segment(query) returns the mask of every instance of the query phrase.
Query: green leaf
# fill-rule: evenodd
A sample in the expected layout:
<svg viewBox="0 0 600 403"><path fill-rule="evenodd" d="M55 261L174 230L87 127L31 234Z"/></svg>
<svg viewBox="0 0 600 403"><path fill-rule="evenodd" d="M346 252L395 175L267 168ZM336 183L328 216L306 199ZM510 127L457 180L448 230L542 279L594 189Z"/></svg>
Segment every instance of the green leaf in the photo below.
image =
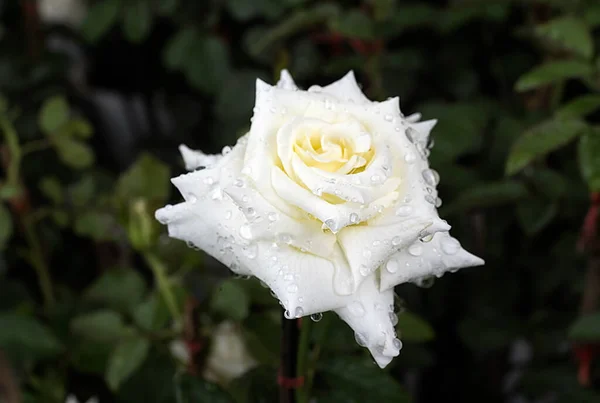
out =
<svg viewBox="0 0 600 403"><path fill-rule="evenodd" d="M85 143L70 137L65 136L61 136L53 140L56 148L57 153L61 161L68 166L75 169L83 169L92 165L95 161L95 157L92 148Z"/></svg>
<svg viewBox="0 0 600 403"><path fill-rule="evenodd" d="M121 0L105 0L103 1L95 2L88 11L87 16L81 27L81 34L86 41L93 43L97 41L109 31L116 22L121 5Z"/></svg>
<svg viewBox="0 0 600 403"><path fill-rule="evenodd" d="M117 194L123 201L128 201L140 198L160 202L164 202L167 198L169 194L170 184L170 172L168 167L161 161L147 153L143 153L135 162L119 179L117 183Z"/></svg>
<svg viewBox="0 0 600 403"><path fill-rule="evenodd" d="M526 131L513 145L509 154L506 166L506 172L508 176L516 173L528 165L533 161L567 144L586 131L587 125L579 120L572 119L556 120L546 121Z"/></svg>
<svg viewBox="0 0 600 403"><path fill-rule="evenodd" d="M43 104L38 119L40 128L47 136L54 133L68 122L70 113L70 109L66 99L62 96L58 95L48 99Z"/></svg>
<svg viewBox="0 0 600 403"><path fill-rule="evenodd" d="M518 221L523 230L530 236L540 232L547 226L558 213L558 203L554 201L550 201L539 197L535 197L520 202L517 206L516 210Z"/></svg>
<svg viewBox="0 0 600 403"><path fill-rule="evenodd" d="M84 339L94 342L109 342L118 340L127 332L121 315L116 312L109 310L99 310L94 312L78 316L71 321L70 326L71 331L76 335Z"/></svg>
<svg viewBox="0 0 600 403"><path fill-rule="evenodd" d="M229 50L222 40L213 36L200 38L193 42L184 67L187 78L191 85L200 90L209 93L214 93L223 85L231 70Z"/></svg>
<svg viewBox="0 0 600 403"><path fill-rule="evenodd" d="M62 186L58 179L54 177L44 177L40 182L39 187L42 193L55 204L59 204L63 202L64 196Z"/></svg>
<svg viewBox="0 0 600 403"><path fill-rule="evenodd" d="M116 391L122 383L132 375L138 369L139 369L147 357L150 346L150 342L137 334L131 334L119 342L119 343L111 354L105 376L106 381L111 390Z"/></svg>
<svg viewBox="0 0 600 403"><path fill-rule="evenodd" d="M88 139L94 134L94 130L90 123L86 120L82 119L73 119L69 121L65 129L71 135L84 139Z"/></svg>
<svg viewBox="0 0 600 403"><path fill-rule="evenodd" d="M114 344L110 342L93 342L89 340L80 340L70 345L70 360L73 366L79 371L86 373L103 376L107 367L110 355L114 348Z"/></svg>
<svg viewBox="0 0 600 403"><path fill-rule="evenodd" d="M243 286L239 284L239 280L228 279L223 282L213 293L210 303L211 310L228 318L239 321L245 319L249 313L250 300Z"/></svg>
<svg viewBox="0 0 600 403"><path fill-rule="evenodd" d="M119 227L115 219L112 215L105 212L95 211L86 211L76 216L74 223L74 232L83 237L87 237L99 241L106 241L115 240L115 229Z"/></svg>
<svg viewBox="0 0 600 403"><path fill-rule="evenodd" d="M579 317L570 327L568 333L568 337L572 340L580 342L595 342L600 341L600 312Z"/></svg>
<svg viewBox="0 0 600 403"><path fill-rule="evenodd" d="M184 68L189 57L189 54L195 42L201 40L201 37L198 31L195 27L184 27L171 37L165 47L163 54L163 61L169 69Z"/></svg>
<svg viewBox="0 0 600 403"><path fill-rule="evenodd" d="M141 328L152 331L161 329L168 321L170 317L170 313L164 299L153 293L148 299L135 307L132 312L133 318L136 324Z"/></svg>
<svg viewBox="0 0 600 403"><path fill-rule="evenodd" d="M68 187L68 196L71 202L77 207L83 207L90 203L93 200L96 189L96 184L93 176L84 176L81 180L73 184Z"/></svg>
<svg viewBox="0 0 600 403"><path fill-rule="evenodd" d="M4 249L13 232L13 227L12 218L10 212L4 204L0 204L0 250Z"/></svg>
<svg viewBox="0 0 600 403"><path fill-rule="evenodd" d="M375 403L384 402L407 403L411 402L410 395L387 373L369 361L365 361L349 356L340 356L326 361L320 361L318 369L328 387L317 400L321 403L337 402L354 403Z"/></svg>
<svg viewBox="0 0 600 403"><path fill-rule="evenodd" d="M600 127L594 127L594 129L589 131L582 136L579 142L578 158L580 170L591 191L596 192L600 191Z"/></svg>
<svg viewBox="0 0 600 403"><path fill-rule="evenodd" d="M128 311L137 304L141 302L146 291L146 285L144 280L138 272L133 269L128 268L120 269L108 270L87 289L84 294L84 299L94 302L99 303L109 308L121 311Z"/></svg>
<svg viewBox="0 0 600 403"><path fill-rule="evenodd" d="M404 312L398 315L398 323L397 327L399 330L399 338L404 341L413 342L424 342L432 340L434 338L435 334L433 329L427 322L417 315L409 312Z"/></svg>
<svg viewBox="0 0 600 403"><path fill-rule="evenodd" d="M588 4L588 5L584 13L583 12L583 17L586 22L591 28L595 28L600 25L600 4L596 2Z"/></svg>
<svg viewBox="0 0 600 403"><path fill-rule="evenodd" d="M536 34L546 38L556 43L563 49L569 50L578 55L588 58L593 57L594 45L592 36L589 28L584 20L571 16L567 16L552 20L542 25L537 26L535 30Z"/></svg>
<svg viewBox="0 0 600 403"><path fill-rule="evenodd" d="M578 78L587 78L593 75L594 70L592 65L585 62L574 60L562 60L560 61L549 62L536 67L527 73L520 77L515 86L516 91L526 91L550 84L569 79Z"/></svg>
<svg viewBox="0 0 600 403"><path fill-rule="evenodd" d="M450 215L478 208L486 208L498 206L514 202L527 196L527 188L521 183L514 181L509 181L505 182L493 182L477 186L467 190L460 194L457 199L447 206L442 207L443 215Z"/></svg>
<svg viewBox="0 0 600 403"><path fill-rule="evenodd" d="M24 316L9 312L0 313L0 348L14 357L17 356L23 359L38 359L49 358L62 352L63 347L50 329L31 316Z"/></svg>
<svg viewBox="0 0 600 403"><path fill-rule="evenodd" d="M571 118L580 118L584 117L597 110L600 109L600 95L591 94L587 94L579 97L575 99L567 104L563 106L556 112L556 116L560 118L566 119Z"/></svg>
<svg viewBox="0 0 600 403"><path fill-rule="evenodd" d="M176 380L176 394L178 403L200 403L204 402L209 403L232 403L232 399L217 385L208 382L198 377L185 374L177 377Z"/></svg>
<svg viewBox="0 0 600 403"><path fill-rule="evenodd" d="M133 43L139 43L147 37L152 27L153 17L149 2L145 0L135 0L127 2L123 16L123 30L126 38Z"/></svg>
<svg viewBox="0 0 600 403"><path fill-rule="evenodd" d="M22 191L22 189L17 185L9 185L5 183L4 182L0 188L0 200L9 200L20 195Z"/></svg>

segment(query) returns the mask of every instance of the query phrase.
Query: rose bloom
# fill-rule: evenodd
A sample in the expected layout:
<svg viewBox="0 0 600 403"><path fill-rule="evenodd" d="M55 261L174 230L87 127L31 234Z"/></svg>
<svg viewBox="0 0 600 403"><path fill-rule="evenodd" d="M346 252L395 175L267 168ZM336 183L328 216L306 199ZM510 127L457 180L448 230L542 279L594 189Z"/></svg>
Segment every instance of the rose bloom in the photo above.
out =
<svg viewBox="0 0 600 403"><path fill-rule="evenodd" d="M379 366L384 367L398 354L402 344L395 334L394 285L410 281L416 282L464 267L484 264L482 260L464 250L458 241L449 235L450 226L438 216L436 207L441 201L437 196L438 173L428 167L428 136L436 121L419 121L419 114L406 117L400 112L398 97L382 102L369 101L361 91L352 72L326 87L312 86L306 91L299 90L285 69L276 87L257 80L255 109L249 133L240 138L233 148L225 147L221 155L209 155L180 146L189 173L172 179L186 202L160 209L156 214L157 219L168 226L169 234L209 253L238 274L256 276L270 287L286 310L286 317L295 318L333 310L353 328L358 343L368 348Z"/></svg>

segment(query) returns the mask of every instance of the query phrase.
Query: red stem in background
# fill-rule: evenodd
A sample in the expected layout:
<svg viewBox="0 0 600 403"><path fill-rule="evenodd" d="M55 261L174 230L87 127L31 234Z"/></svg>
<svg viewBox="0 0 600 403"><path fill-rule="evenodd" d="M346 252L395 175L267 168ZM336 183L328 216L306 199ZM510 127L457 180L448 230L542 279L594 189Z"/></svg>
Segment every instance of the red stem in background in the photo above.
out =
<svg viewBox="0 0 600 403"><path fill-rule="evenodd" d="M593 248L596 240L598 222L600 215L600 192L594 192L590 194L591 203L583 223L580 236L577 247L581 251Z"/></svg>

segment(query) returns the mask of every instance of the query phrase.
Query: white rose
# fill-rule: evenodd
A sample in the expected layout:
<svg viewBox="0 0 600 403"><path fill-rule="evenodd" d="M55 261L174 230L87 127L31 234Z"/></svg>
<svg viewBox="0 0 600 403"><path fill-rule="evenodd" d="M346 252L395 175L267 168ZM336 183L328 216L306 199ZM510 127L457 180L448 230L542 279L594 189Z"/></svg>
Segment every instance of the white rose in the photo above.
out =
<svg viewBox="0 0 600 403"><path fill-rule="evenodd" d="M183 203L161 209L156 213L157 220L168 225L170 236L184 240L214 256L238 274L256 276L270 287L281 301L290 318L333 310L354 329L358 343L368 348L379 365L384 368L398 353L401 345L394 332L393 287L403 282L419 280L432 275L441 276L445 271L484 264L482 260L461 248L460 243L449 235L450 226L438 216L436 209L438 174L428 167L427 138L436 121L419 122L419 114L403 117L396 97L380 103L369 101L360 90L352 72L333 84L302 91L297 88L288 72L284 71L276 87L257 80L255 105L250 132L238 140L234 147L223 149L223 155L208 155L180 146L187 169L193 171L172 180L185 199Z"/></svg>
<svg viewBox="0 0 600 403"><path fill-rule="evenodd" d="M211 345L207 359L203 375L207 379L218 383L225 384L238 377L257 365L256 360L250 354L242 337L239 327L234 322L226 321L218 325L213 334L211 340Z"/></svg>

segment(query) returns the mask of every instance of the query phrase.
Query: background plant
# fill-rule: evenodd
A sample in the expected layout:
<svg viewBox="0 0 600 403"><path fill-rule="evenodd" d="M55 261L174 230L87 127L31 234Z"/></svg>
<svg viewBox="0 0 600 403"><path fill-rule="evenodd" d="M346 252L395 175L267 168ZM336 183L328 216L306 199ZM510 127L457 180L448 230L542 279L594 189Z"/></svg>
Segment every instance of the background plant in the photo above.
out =
<svg viewBox="0 0 600 403"><path fill-rule="evenodd" d="M280 306L256 281L232 278L215 261L167 237L152 216L158 206L179 200L168 179L184 170L176 146L181 143L217 153L249 128L256 76L272 83L281 68L289 68L301 85L325 84L353 68L371 99L400 95L402 111L438 119L430 164L441 173L442 216L452 217L455 232L469 250L486 259L486 266L439 279L431 289L421 290L413 285L397 286L398 329L405 347L389 369L382 372L356 344L350 330L330 313L310 327L301 364L308 377L299 399L314 396L318 402L438 401L450 395L463 402L596 402L600 370L594 358L600 338L600 257L597 227L600 185L600 4L593 0L318 1L314 0L91 0L82 24L54 19L36 11L34 0L0 2L0 117L2 174L0 192L0 347L14 371L1 376L5 395L15 383L25 402L63 402L69 392L83 399L96 395L103 402L276 402ZM224 319L235 322L259 365L237 379L218 385L202 377L214 330ZM174 354L173 343L185 346L186 355Z"/></svg>

